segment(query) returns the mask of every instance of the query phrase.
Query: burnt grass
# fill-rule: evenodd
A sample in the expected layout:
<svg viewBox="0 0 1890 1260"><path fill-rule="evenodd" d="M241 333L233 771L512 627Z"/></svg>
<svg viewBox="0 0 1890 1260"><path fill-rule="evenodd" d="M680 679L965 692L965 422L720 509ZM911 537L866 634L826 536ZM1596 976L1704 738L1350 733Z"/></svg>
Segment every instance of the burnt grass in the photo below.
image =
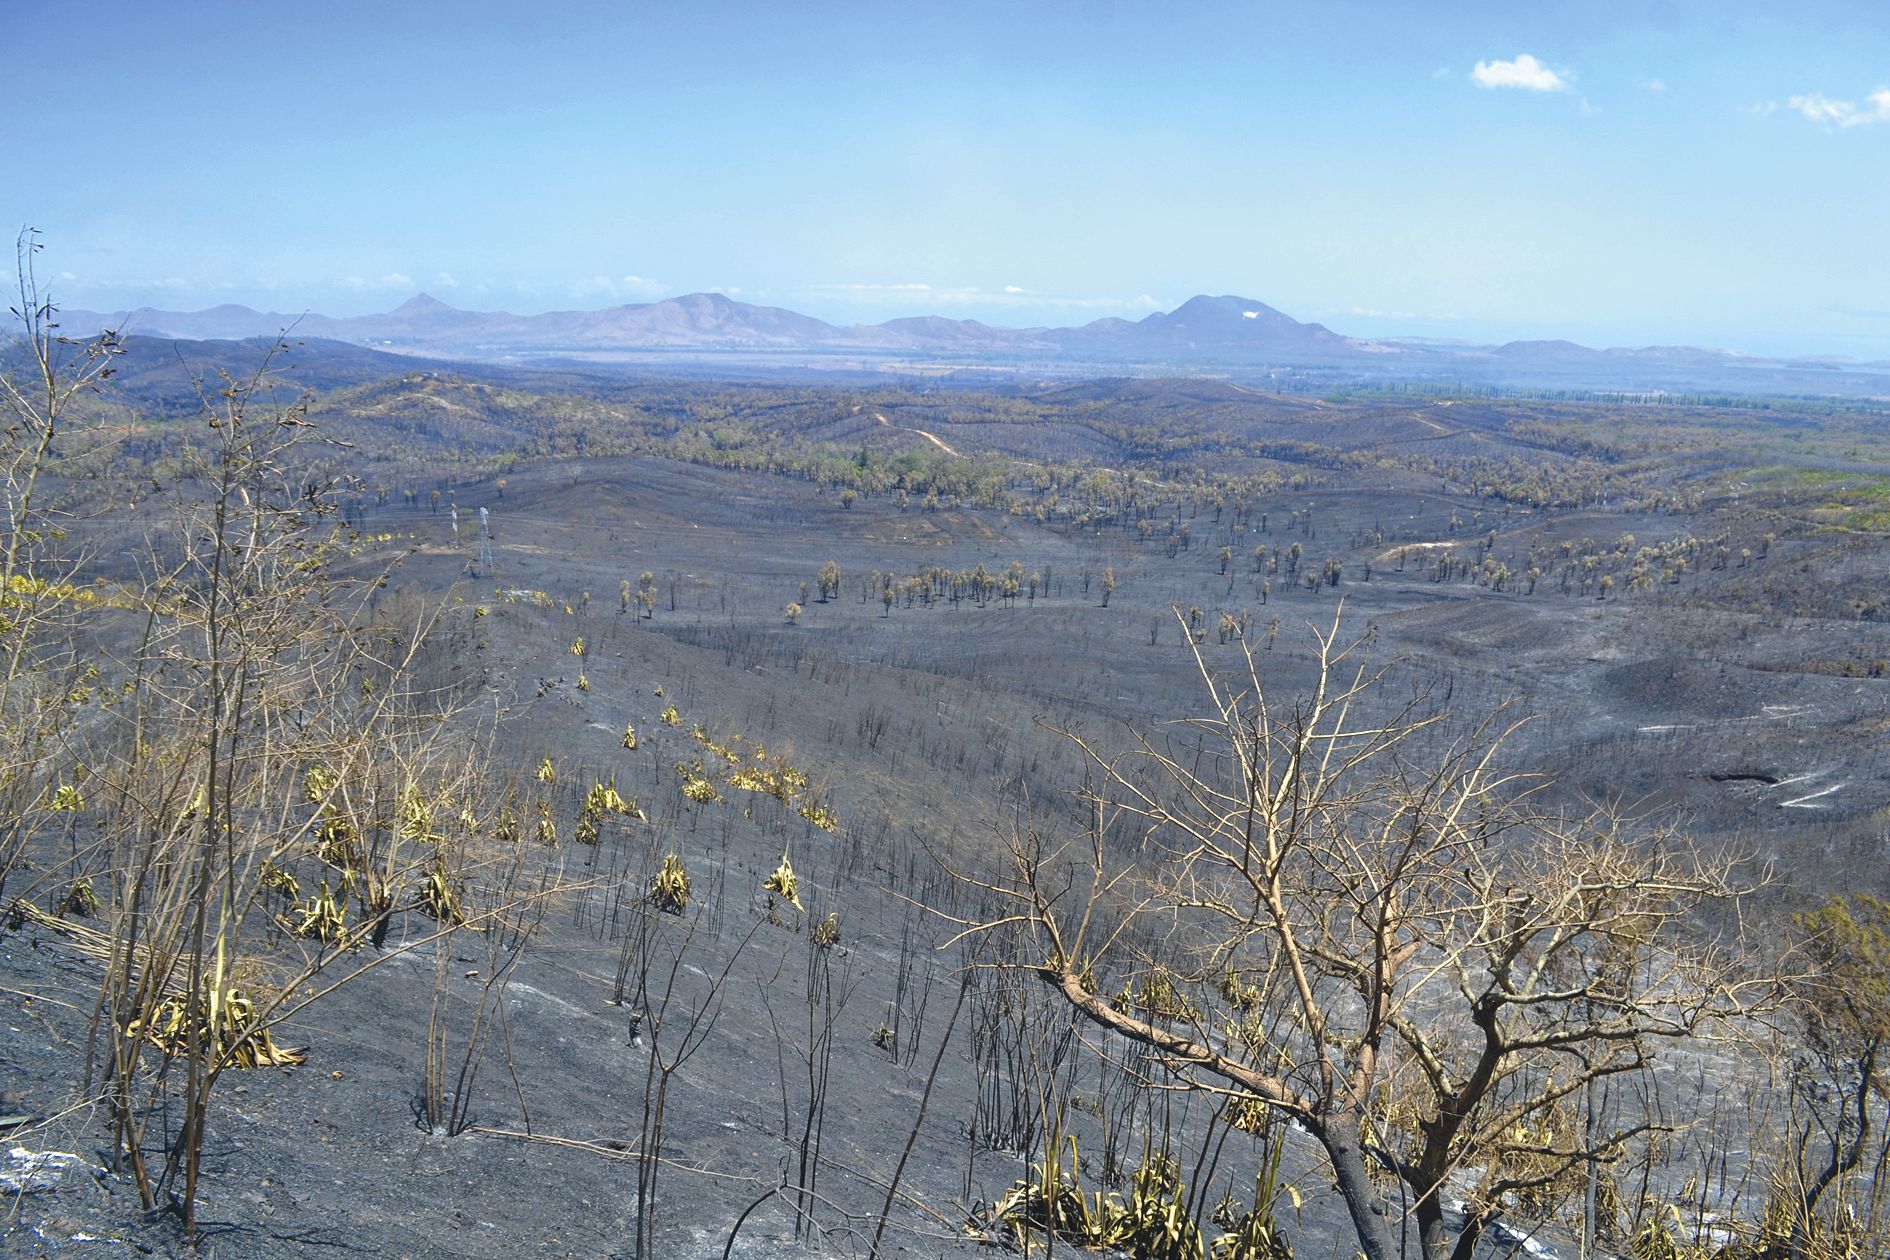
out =
<svg viewBox="0 0 1890 1260"><path fill-rule="evenodd" d="M1508 745L1511 762L1553 777L1563 802L1606 801L1778 871L1757 913L1779 913L1833 891L1885 891L1881 847L1890 805L1885 679L1841 664L1881 654L1877 627L1838 617L1798 616L1765 593L1812 583L1833 552L1813 534L1783 536L1762 557L1609 598L1439 579L1396 545L1498 536L1501 551L1632 532L1643 540L1744 529L1738 513L1508 507L1396 470L1336 471L1258 504L1224 573L1212 505L1175 499L1155 510L1192 526L1185 549L1116 526L1078 527L995 510L840 495L802 479L628 456L540 460L450 481L441 508L389 499L356 522L410 547L375 614L393 620L445 602L432 669L500 716L494 759L523 777L545 757L557 763L564 843L538 859L586 885L560 894L504 992L508 1035L487 1042L468 1096L470 1131L429 1133L416 1116L441 947L449 950L449 1070L458 1072L489 959L475 933L398 954L279 1028L276 1040L308 1049L304 1067L226 1074L211 1109L198 1255L628 1256L634 1247L638 1142L651 1049L649 1013L612 1001L627 939L649 922L648 983L660 990L681 954L659 1047L670 1052L698 1013L701 1044L670 1082L656 1195L655 1256L698 1256L731 1255L865 1255L969 959L950 922L990 908L944 867L989 876L1015 827L1074 833L1082 759L1064 729L1110 744L1200 709L1198 668L1171 610L1201 607L1209 665L1236 665L1239 644L1218 642L1219 610L1241 614L1273 692L1288 695L1311 678L1307 623L1374 635L1372 656L1391 665L1386 691L1471 716L1506 702L1535 717ZM1004 993L984 975L960 1012L885 1235L884 1255L980 1255L965 1223L1028 1170L1042 1127L1018 1057L1037 1032L1083 1156L1086 1187L1120 1183L1154 1132L1170 1131L1191 1171L1211 1103L1180 1098L1129 1105L1122 1047L1108 1066L1075 1045L1086 1036L1025 976ZM85 1103L84 1076L97 973L55 934L31 924L0 934L0 1110L33 1117L7 1143L109 1163L102 1109ZM187 1253L171 1216L142 1216L128 1182L102 1171L4 1201L6 1254ZM693 726L723 742L740 733L803 769L840 819L830 834L759 794L696 805L680 796L675 763L701 757ZM868 576L1011 564L1048 575L1035 599L882 604ZM1284 1220L1301 1256L1349 1255L1342 1211L1308 1154L1290 1143L1286 1173L1306 1202ZM571 843L568 824L587 785L611 775L649 821L611 823L596 847ZM1249 552L1296 542L1313 570L1330 554L1345 561L1336 586L1279 581L1263 599ZM652 915L637 894L669 851L687 863L695 898L683 916ZM1216 1155L1203 1203L1250 1194L1259 1143L1239 1134ZM809 1229L795 1237L811 1096L825 1082ZM773 907L760 885L788 848L806 908ZM1841 551L1855 581L1882 582L1890 560L1881 547ZM654 613L619 610L619 583L654 575ZM480 563L472 523L480 506L492 512L491 561ZM831 559L843 573L838 596L818 599L815 572ZM913 413L902 420L959 443L976 434ZM26 876L53 887L59 855L45 852ZM832 913L842 937L822 948L811 932ZM823 968L835 1005L808 999ZM403 916L390 945L426 930ZM452 537L445 502L459 505L463 538Z"/></svg>

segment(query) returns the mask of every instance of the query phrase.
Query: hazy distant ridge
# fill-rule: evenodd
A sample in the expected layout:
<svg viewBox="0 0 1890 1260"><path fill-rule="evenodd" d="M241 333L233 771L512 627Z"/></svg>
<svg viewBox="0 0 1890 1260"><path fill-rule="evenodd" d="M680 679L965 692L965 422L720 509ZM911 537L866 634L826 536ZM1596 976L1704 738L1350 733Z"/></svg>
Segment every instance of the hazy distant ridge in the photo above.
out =
<svg viewBox="0 0 1890 1260"><path fill-rule="evenodd" d="M741 353L931 357L1001 366L1084 365L1129 372L1306 370L1339 377L1457 380L1586 388L1791 389L1853 393L1890 392L1884 364L1859 364L1837 359L1774 360L1690 347L1592 349L1564 341L1517 341L1494 347L1350 338L1316 323L1301 322L1253 298L1197 295L1174 310L1131 321L1109 317L1076 327L1014 329L932 315L841 327L785 308L752 305L715 293L695 293L654 302L530 315L460 310L423 293L386 313L340 318L313 313L297 316L227 304L202 311L64 312L70 332L111 326L139 336L223 341L290 331L297 338L332 339L399 353L488 360L518 356L676 354L737 356Z"/></svg>

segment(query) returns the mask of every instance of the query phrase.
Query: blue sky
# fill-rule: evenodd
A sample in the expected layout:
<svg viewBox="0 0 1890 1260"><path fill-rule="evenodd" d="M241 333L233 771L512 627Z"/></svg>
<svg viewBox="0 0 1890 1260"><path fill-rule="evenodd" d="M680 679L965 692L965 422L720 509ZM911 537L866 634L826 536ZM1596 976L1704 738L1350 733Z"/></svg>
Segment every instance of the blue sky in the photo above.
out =
<svg viewBox="0 0 1890 1260"><path fill-rule="evenodd" d="M1689 342L1767 353L1890 354L1890 7L1877 3L1746 3L1742 0L1131 3L1127 0L895 3L507 3L137 4L30 4L9 18L9 85L0 132L0 222L40 228L57 296L69 307L193 309L222 302L344 315L386 309L423 289L457 306L524 312L601 306L711 288L847 323L929 312L1016 325L1141 315L1201 293L1238 293L1352 334L1479 339L1563 337L1597 345Z"/></svg>

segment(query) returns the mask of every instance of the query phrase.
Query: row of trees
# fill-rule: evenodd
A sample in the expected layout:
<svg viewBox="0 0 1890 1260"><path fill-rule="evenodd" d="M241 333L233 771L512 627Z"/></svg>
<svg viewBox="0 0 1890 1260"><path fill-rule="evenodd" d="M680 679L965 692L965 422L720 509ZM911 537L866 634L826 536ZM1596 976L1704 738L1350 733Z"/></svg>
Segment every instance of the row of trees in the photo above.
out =
<svg viewBox="0 0 1890 1260"><path fill-rule="evenodd" d="M875 570L861 577L858 588L860 603L878 602L888 616L895 606L910 607L969 601L980 608L1000 599L1012 605L1020 596L1033 603L1040 597L1049 598L1058 576L1050 565L1027 569L1023 562L1015 559L1002 569L990 570L981 561L968 569L955 570L947 566L927 566L905 577L895 572ZM843 579L838 564L830 559L817 570L814 586L820 603L839 598ZM1101 590L1105 607L1118 582L1113 567L1094 574L1086 565L1077 572L1085 596L1094 584ZM804 581L798 587L797 607L804 606L809 588Z"/></svg>

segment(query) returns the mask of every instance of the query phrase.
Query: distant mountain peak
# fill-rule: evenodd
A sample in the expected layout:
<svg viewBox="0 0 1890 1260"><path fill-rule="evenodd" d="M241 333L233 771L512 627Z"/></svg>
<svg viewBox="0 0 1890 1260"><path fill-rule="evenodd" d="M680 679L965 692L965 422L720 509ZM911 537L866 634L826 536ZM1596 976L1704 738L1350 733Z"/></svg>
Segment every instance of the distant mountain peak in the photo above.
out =
<svg viewBox="0 0 1890 1260"><path fill-rule="evenodd" d="M1190 298L1170 314L1178 315L1184 311L1205 313L1221 312L1245 314L1246 310L1269 311L1274 309L1256 300L1234 295L1208 295L1202 294Z"/></svg>
<svg viewBox="0 0 1890 1260"><path fill-rule="evenodd" d="M1317 323L1303 323L1262 302L1234 295L1196 295L1172 311L1150 314L1134 326L1137 335L1180 346L1201 347L1263 347L1268 354L1336 349L1345 340Z"/></svg>
<svg viewBox="0 0 1890 1260"><path fill-rule="evenodd" d="M419 293L396 308L389 314L403 316L426 316L450 313L458 313L457 309L425 293Z"/></svg>
<svg viewBox="0 0 1890 1260"><path fill-rule="evenodd" d="M748 306L723 293L711 291L699 291L661 299L648 305L665 306L689 310L712 309L717 310L730 310Z"/></svg>
<svg viewBox="0 0 1890 1260"><path fill-rule="evenodd" d="M1262 302L1236 295L1196 295L1166 314L1169 319L1203 318L1252 319L1263 318L1269 320L1290 319L1276 309Z"/></svg>

